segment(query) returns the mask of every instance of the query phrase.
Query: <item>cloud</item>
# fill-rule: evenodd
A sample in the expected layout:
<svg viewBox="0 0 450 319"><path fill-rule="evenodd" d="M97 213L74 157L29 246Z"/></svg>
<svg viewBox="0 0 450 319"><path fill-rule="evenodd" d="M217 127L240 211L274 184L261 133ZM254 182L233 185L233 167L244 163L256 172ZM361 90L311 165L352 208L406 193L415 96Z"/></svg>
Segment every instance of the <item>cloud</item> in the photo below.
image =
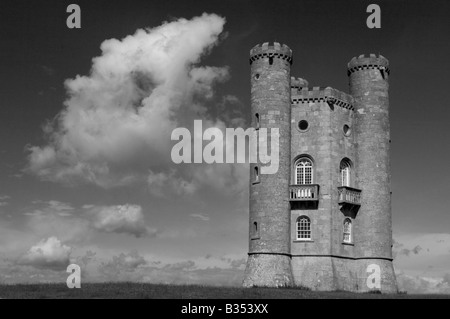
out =
<svg viewBox="0 0 450 319"><path fill-rule="evenodd" d="M403 244L399 242L394 239L393 242L393 253L394 259L403 255L406 256L410 256L411 253L415 255L419 254L423 249L420 245L417 245L413 248L412 249L404 248L404 244Z"/></svg>
<svg viewBox="0 0 450 319"><path fill-rule="evenodd" d="M97 253L90 250L87 250L84 255L77 258L77 263L83 265L83 268L86 268L94 259Z"/></svg>
<svg viewBox="0 0 450 319"><path fill-rule="evenodd" d="M0 207L9 205L8 199L9 201L10 197L11 196L5 195L0 195Z"/></svg>
<svg viewBox="0 0 450 319"><path fill-rule="evenodd" d="M54 236L65 242L76 243L82 243L88 241L91 237L93 229L90 220L86 217L78 210L67 203L51 200L53 201L34 201L34 208L24 213L28 218L26 220L26 228L28 232L39 238Z"/></svg>
<svg viewBox="0 0 450 319"><path fill-rule="evenodd" d="M193 182L189 182L180 177L176 176L176 170L172 170L168 173L161 172L156 174L150 171L147 180L150 193L158 197L172 196L174 194L180 196L187 195L191 195L197 190L197 186Z"/></svg>
<svg viewBox="0 0 450 319"><path fill-rule="evenodd" d="M41 65L41 69L45 75L51 76L55 75L56 71L51 67L45 65Z"/></svg>
<svg viewBox="0 0 450 319"><path fill-rule="evenodd" d="M205 221L205 222L210 220L210 217L208 216L202 215L204 214L200 214L196 213L198 214L190 214L190 218L191 217L195 219L197 219L201 221Z"/></svg>
<svg viewBox="0 0 450 319"><path fill-rule="evenodd" d="M103 232L112 233L123 233L133 235L137 238L145 236L156 235L156 230L145 226L145 221L141 206L135 205L119 205L117 206L98 206L90 209L88 213L92 219L92 224L95 229Z"/></svg>
<svg viewBox="0 0 450 319"><path fill-rule="evenodd" d="M450 234L446 233L422 233L420 234L406 234L396 235L393 248L394 260L394 266L396 270L399 288L410 293L449 293L450 291L447 279L448 269L450 269L450 257L447 244L450 238Z"/></svg>
<svg viewBox="0 0 450 319"><path fill-rule="evenodd" d="M450 294L450 284L448 281L448 277L440 278L429 277L421 276L413 276L400 272L396 274L399 290L408 292L410 294Z"/></svg>
<svg viewBox="0 0 450 319"><path fill-rule="evenodd" d="M62 244L58 238L54 237L49 238L41 241L29 249L29 251L18 260L18 265L25 265L32 266L36 268L44 269L59 270L65 269L70 263L70 256L72 248L68 246Z"/></svg>
<svg viewBox="0 0 450 319"><path fill-rule="evenodd" d="M226 19L213 14L204 14L191 20L179 19L152 29L140 29L121 40L113 39L104 41L101 46L102 55L93 59L91 71L88 76L78 76L65 82L68 98L64 104L64 108L53 121L44 127L48 145L29 147L29 160L27 171L44 180L69 184L92 183L105 188L126 185L142 180L142 172L166 164L170 156L171 143L170 138L173 129L200 116L205 116L206 108L203 103L214 97L214 85L229 78L227 67L196 66L204 55L208 54L217 43Z"/></svg>
<svg viewBox="0 0 450 319"><path fill-rule="evenodd" d="M31 212L24 213L24 215L31 216L36 216L40 215L41 216L49 214L56 214L62 217L66 217L71 216L74 209L70 204L54 200L46 201L36 200L31 203L39 207Z"/></svg>
<svg viewBox="0 0 450 319"><path fill-rule="evenodd" d="M246 264L243 259L230 259L226 260L208 258L209 266L203 267L199 266L198 262L190 260L170 264L166 264L161 267L148 267L143 274L142 279L144 282L171 284L190 284L216 286L241 286L245 269L241 266Z"/></svg>
<svg viewBox="0 0 450 319"><path fill-rule="evenodd" d="M111 261L103 263L99 266L99 273L108 280L116 281L135 281L139 280L140 276L134 272L139 268L147 264L145 258L135 251L127 254L123 253L117 256L113 256Z"/></svg>
<svg viewBox="0 0 450 319"><path fill-rule="evenodd" d="M215 266L200 267L194 260L186 260L164 264L159 261L148 261L136 252L128 254L122 254L113 257L111 261L105 262L100 265L98 270L104 281L120 281L143 282L158 284L190 284L220 286L240 286L242 282L244 271L242 264L242 260L231 260L225 263L217 258L214 262L219 264Z"/></svg>
<svg viewBox="0 0 450 319"><path fill-rule="evenodd" d="M29 232L40 238L48 236L55 236L66 242L81 244L90 240L95 232L127 234L138 238L148 236L154 236L158 230L146 226L146 222L142 210L142 206L129 204L123 205L107 206L85 205L80 208L76 208L67 203L52 200L50 201L34 201L33 204L37 207L23 214L28 216L27 224Z"/></svg>
<svg viewBox="0 0 450 319"><path fill-rule="evenodd" d="M418 245L414 247L411 251L415 254L417 254L415 255L419 254L420 251L424 249L420 246Z"/></svg>

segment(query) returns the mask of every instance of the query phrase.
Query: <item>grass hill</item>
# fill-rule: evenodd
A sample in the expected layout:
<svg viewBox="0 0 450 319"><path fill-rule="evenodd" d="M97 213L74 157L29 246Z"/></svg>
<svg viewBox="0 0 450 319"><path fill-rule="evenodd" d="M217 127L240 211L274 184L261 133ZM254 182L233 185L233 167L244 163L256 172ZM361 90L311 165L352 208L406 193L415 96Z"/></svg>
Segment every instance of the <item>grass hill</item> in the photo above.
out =
<svg viewBox="0 0 450 319"><path fill-rule="evenodd" d="M338 292L318 292L297 288L251 288L251 289L227 287L212 287L184 285L186 286L145 284L135 283L101 283L99 284L82 284L81 289L68 289L65 284L41 284L19 285L4 285L0 286L0 298L5 299L20 299L24 298L37 299L66 299L93 299L97 298L106 299L412 299L423 298L432 299L436 298L450 299L450 295L419 295L397 294L355 293L336 291Z"/></svg>

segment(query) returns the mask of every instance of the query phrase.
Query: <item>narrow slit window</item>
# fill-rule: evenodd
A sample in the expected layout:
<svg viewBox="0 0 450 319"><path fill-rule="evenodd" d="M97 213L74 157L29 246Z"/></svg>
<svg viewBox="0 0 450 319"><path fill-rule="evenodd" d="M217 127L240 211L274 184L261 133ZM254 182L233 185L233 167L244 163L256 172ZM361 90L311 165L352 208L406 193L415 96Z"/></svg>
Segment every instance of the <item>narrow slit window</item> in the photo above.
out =
<svg viewBox="0 0 450 319"><path fill-rule="evenodd" d="M346 243L351 243L352 241L352 223L350 219L348 217L346 220L345 218L343 229L343 241Z"/></svg>
<svg viewBox="0 0 450 319"><path fill-rule="evenodd" d="M256 166L254 168L254 183L256 183L260 181L259 174L259 168L260 167Z"/></svg>
<svg viewBox="0 0 450 319"><path fill-rule="evenodd" d="M256 124L256 129L259 129L260 127L260 117L259 113L257 113L255 114Z"/></svg>

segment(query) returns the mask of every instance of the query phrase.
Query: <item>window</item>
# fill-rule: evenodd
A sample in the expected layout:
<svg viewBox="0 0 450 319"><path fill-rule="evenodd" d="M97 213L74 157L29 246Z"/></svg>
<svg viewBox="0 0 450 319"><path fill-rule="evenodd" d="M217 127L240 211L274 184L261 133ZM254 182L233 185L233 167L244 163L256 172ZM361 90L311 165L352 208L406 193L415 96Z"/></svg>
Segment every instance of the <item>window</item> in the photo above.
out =
<svg viewBox="0 0 450 319"><path fill-rule="evenodd" d="M259 239L259 233L258 224L255 220L255 222L253 222L252 233L252 239Z"/></svg>
<svg viewBox="0 0 450 319"><path fill-rule="evenodd" d="M343 239L344 243L351 243L352 241L352 222L348 217L346 220L345 218L343 229Z"/></svg>
<svg viewBox="0 0 450 319"><path fill-rule="evenodd" d="M298 124L298 127L301 132L303 132L307 131L309 127L309 123L305 120L301 120Z"/></svg>
<svg viewBox="0 0 450 319"><path fill-rule="evenodd" d="M297 219L296 228L297 226L297 240L303 240L308 241L306 240L311 240L311 223L310 219L306 216L302 216Z"/></svg>
<svg viewBox="0 0 450 319"><path fill-rule="evenodd" d="M346 125L343 126L343 132L345 136L350 136L351 134L351 128L350 126L346 124Z"/></svg>
<svg viewBox="0 0 450 319"><path fill-rule="evenodd" d="M254 182L252 183L258 183L260 182L259 177L259 168L260 167L256 166L254 168Z"/></svg>
<svg viewBox="0 0 450 319"><path fill-rule="evenodd" d="M295 183L298 185L303 185L312 184L313 182L313 165L311 160L307 158L301 158L296 162L295 169Z"/></svg>
<svg viewBox="0 0 450 319"><path fill-rule="evenodd" d="M340 168L341 182L341 186L346 187L350 187L351 183L351 164L350 160L346 159L344 159L341 161Z"/></svg>
<svg viewBox="0 0 450 319"><path fill-rule="evenodd" d="M260 127L260 117L259 113L257 113L255 114L256 122L256 129L258 130Z"/></svg>

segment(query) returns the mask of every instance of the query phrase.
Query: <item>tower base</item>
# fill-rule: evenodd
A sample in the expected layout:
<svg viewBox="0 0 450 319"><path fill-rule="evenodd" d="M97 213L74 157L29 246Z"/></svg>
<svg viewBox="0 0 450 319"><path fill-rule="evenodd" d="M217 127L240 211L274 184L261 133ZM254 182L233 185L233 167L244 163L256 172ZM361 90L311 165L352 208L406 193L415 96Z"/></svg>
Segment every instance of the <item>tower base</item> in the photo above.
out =
<svg viewBox="0 0 450 319"><path fill-rule="evenodd" d="M291 261L290 257L286 255L264 254L253 254L248 257L243 286L247 288L254 287L289 287L294 285L291 266Z"/></svg>
<svg viewBox="0 0 450 319"><path fill-rule="evenodd" d="M383 259L356 259L342 258L330 256L301 256L303 257L292 256L292 267L295 286L308 288L314 291L332 291L369 292L378 291L391 294L398 292L395 273L392 261Z"/></svg>
<svg viewBox="0 0 450 319"><path fill-rule="evenodd" d="M398 293L398 289L397 284L396 277L392 261L388 260L380 259L362 259L357 261L358 263L358 276L357 280L359 292L368 292L378 290L384 293ZM374 269L379 267L380 273L380 280L379 287L368 287L373 285L375 281L371 279L374 277Z"/></svg>

